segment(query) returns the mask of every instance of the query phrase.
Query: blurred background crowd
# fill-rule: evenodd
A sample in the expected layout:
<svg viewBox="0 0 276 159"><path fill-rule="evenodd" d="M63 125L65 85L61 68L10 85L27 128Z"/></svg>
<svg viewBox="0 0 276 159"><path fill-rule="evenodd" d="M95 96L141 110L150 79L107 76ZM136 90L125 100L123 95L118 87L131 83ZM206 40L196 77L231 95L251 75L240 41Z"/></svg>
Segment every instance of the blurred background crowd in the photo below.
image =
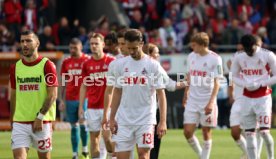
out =
<svg viewBox="0 0 276 159"><path fill-rule="evenodd" d="M89 52L89 48L87 42L88 37L93 32L98 32L104 35L111 31L117 31L123 28L127 27L140 29L144 35L144 40L158 45L161 49L161 54L171 54L189 52L188 44L191 36L195 33L201 31L207 32L211 39L210 49L218 52L222 52L235 50L241 36L247 33L259 35L262 39L264 43L264 47L276 50L276 0L174 0L112 0L117 4L127 17L128 21L127 25L122 25L104 15L104 14L96 20L91 20L88 25L81 25L79 18L69 19L65 16L55 16L56 0L0 0L0 52L17 51L19 39L19 33L24 30L29 29L34 30L39 36L41 42L40 51L52 51L64 49L72 37L79 37L85 46L84 52Z"/></svg>

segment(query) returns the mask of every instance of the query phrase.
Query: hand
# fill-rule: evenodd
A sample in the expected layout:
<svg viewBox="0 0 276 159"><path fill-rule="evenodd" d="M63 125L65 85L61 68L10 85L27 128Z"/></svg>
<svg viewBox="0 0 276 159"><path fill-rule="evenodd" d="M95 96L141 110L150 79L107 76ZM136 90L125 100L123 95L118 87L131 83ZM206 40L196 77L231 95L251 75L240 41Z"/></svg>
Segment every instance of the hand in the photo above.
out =
<svg viewBox="0 0 276 159"><path fill-rule="evenodd" d="M83 106L79 106L78 113L79 122L82 123L85 121L84 115L84 111L82 107Z"/></svg>
<svg viewBox="0 0 276 159"><path fill-rule="evenodd" d="M189 72L187 75L186 73L185 81L185 85L188 86L189 86L191 82L191 78Z"/></svg>
<svg viewBox="0 0 276 159"><path fill-rule="evenodd" d="M116 133L117 135L118 125L115 119L113 119L109 121L111 133L116 135Z"/></svg>
<svg viewBox="0 0 276 159"><path fill-rule="evenodd" d="M232 105L234 103L234 99L231 95L228 100L229 105Z"/></svg>
<svg viewBox="0 0 276 159"><path fill-rule="evenodd" d="M261 84L256 82L252 82L247 84L245 85L247 86L245 86L248 91L254 91L260 88Z"/></svg>
<svg viewBox="0 0 276 159"><path fill-rule="evenodd" d="M166 134L167 128L166 122L159 122L158 126L157 127L157 133L159 139L160 137L160 139Z"/></svg>
<svg viewBox="0 0 276 159"><path fill-rule="evenodd" d="M107 117L105 116L104 115L101 123L103 130L107 130L107 129L109 126L109 122Z"/></svg>
<svg viewBox="0 0 276 159"><path fill-rule="evenodd" d="M61 112L65 111L66 107L66 106L63 100L60 100L59 106L58 107Z"/></svg>
<svg viewBox="0 0 276 159"><path fill-rule="evenodd" d="M43 131L41 130L43 130L43 121L39 119L36 118L34 122L33 123L33 132Z"/></svg>
<svg viewBox="0 0 276 159"><path fill-rule="evenodd" d="M213 102L209 102L205 108L204 111L205 109L205 115L207 115L211 114L214 106L214 103Z"/></svg>

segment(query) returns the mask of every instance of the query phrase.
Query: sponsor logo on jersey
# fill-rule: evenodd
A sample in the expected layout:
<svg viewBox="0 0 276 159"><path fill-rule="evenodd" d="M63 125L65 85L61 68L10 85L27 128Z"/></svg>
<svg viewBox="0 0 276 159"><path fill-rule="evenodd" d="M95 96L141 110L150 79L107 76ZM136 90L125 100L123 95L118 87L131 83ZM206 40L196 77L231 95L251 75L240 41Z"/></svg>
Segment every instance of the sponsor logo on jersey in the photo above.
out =
<svg viewBox="0 0 276 159"><path fill-rule="evenodd" d="M124 79L124 83L128 85L135 85L138 84L136 85L141 84L143 85L147 83L146 80L147 82L147 78L144 76L134 76L130 77L125 77Z"/></svg>
<svg viewBox="0 0 276 159"><path fill-rule="evenodd" d="M42 81L42 77L41 76L37 77L29 77L21 78L17 76L17 83L41 83Z"/></svg>
<svg viewBox="0 0 276 159"><path fill-rule="evenodd" d="M248 76L253 75L263 75L263 73L262 69L243 69L242 72L243 74Z"/></svg>
<svg viewBox="0 0 276 159"><path fill-rule="evenodd" d="M37 77L28 77L22 78L17 76L17 83L21 83L19 85L19 90L22 91L38 91L40 87L39 88L39 83L42 83L42 78L41 76Z"/></svg>
<svg viewBox="0 0 276 159"><path fill-rule="evenodd" d="M71 75L79 75L83 72L82 71L81 69L70 69L72 70L68 70L68 73Z"/></svg>
<svg viewBox="0 0 276 159"><path fill-rule="evenodd" d="M95 73L90 73L90 77L92 80L95 79L93 80L97 79L101 79L106 78L107 74L107 72L97 72Z"/></svg>
<svg viewBox="0 0 276 159"><path fill-rule="evenodd" d="M197 76L206 77L207 73L206 71L196 70L190 70L190 75L193 76Z"/></svg>

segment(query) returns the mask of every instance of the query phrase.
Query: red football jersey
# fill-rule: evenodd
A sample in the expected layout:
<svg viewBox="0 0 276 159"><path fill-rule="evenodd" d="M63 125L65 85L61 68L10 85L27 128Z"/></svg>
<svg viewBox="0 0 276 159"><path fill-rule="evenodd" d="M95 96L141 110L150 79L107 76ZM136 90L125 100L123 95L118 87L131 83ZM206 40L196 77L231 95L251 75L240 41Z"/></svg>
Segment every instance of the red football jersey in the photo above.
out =
<svg viewBox="0 0 276 159"><path fill-rule="evenodd" d="M79 100L79 95L80 87L82 82L81 77L82 71L82 67L85 61L86 61L91 57L82 53L81 57L80 58L70 57L67 58L63 61L61 69L61 76L66 79L66 100ZM62 83L63 85L63 82Z"/></svg>
<svg viewBox="0 0 276 159"><path fill-rule="evenodd" d="M82 78L83 82L87 87L88 104L88 108L93 109L103 109L104 107L104 94L106 86L106 76L108 69L109 64L115 59L115 58L105 54L103 58L99 60L96 60L92 57L87 61L83 64L82 73Z"/></svg>

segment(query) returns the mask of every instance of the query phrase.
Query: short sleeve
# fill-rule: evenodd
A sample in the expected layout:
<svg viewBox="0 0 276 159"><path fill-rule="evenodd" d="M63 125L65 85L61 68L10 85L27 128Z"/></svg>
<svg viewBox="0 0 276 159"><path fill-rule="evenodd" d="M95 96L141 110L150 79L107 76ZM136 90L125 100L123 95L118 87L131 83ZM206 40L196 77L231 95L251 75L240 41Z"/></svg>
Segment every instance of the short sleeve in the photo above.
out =
<svg viewBox="0 0 276 159"><path fill-rule="evenodd" d="M46 63L44 68L45 80L48 87L58 87L58 79L57 75L56 68L55 64L49 60Z"/></svg>
<svg viewBox="0 0 276 159"><path fill-rule="evenodd" d="M10 80L11 88L14 89L16 89L15 73L15 64L14 64L10 66L10 78L9 76Z"/></svg>
<svg viewBox="0 0 276 159"><path fill-rule="evenodd" d="M164 70L160 64L156 62L153 64L157 65L153 68L155 68L154 72L154 76L153 85L155 89L164 89L165 87L165 79L167 80L168 75L165 73L164 75Z"/></svg>
<svg viewBox="0 0 276 159"><path fill-rule="evenodd" d="M107 75L106 79L107 77L106 81L107 81L106 85L107 83L107 86L114 86L115 84L115 76L116 72L114 71L116 71L115 67L116 69L115 65L115 61L113 61L109 64L108 68Z"/></svg>
<svg viewBox="0 0 276 159"><path fill-rule="evenodd" d="M219 55L216 59L215 63L214 61L214 66L212 71L214 74L214 78L223 78L223 73L222 64L222 60L220 56Z"/></svg>

